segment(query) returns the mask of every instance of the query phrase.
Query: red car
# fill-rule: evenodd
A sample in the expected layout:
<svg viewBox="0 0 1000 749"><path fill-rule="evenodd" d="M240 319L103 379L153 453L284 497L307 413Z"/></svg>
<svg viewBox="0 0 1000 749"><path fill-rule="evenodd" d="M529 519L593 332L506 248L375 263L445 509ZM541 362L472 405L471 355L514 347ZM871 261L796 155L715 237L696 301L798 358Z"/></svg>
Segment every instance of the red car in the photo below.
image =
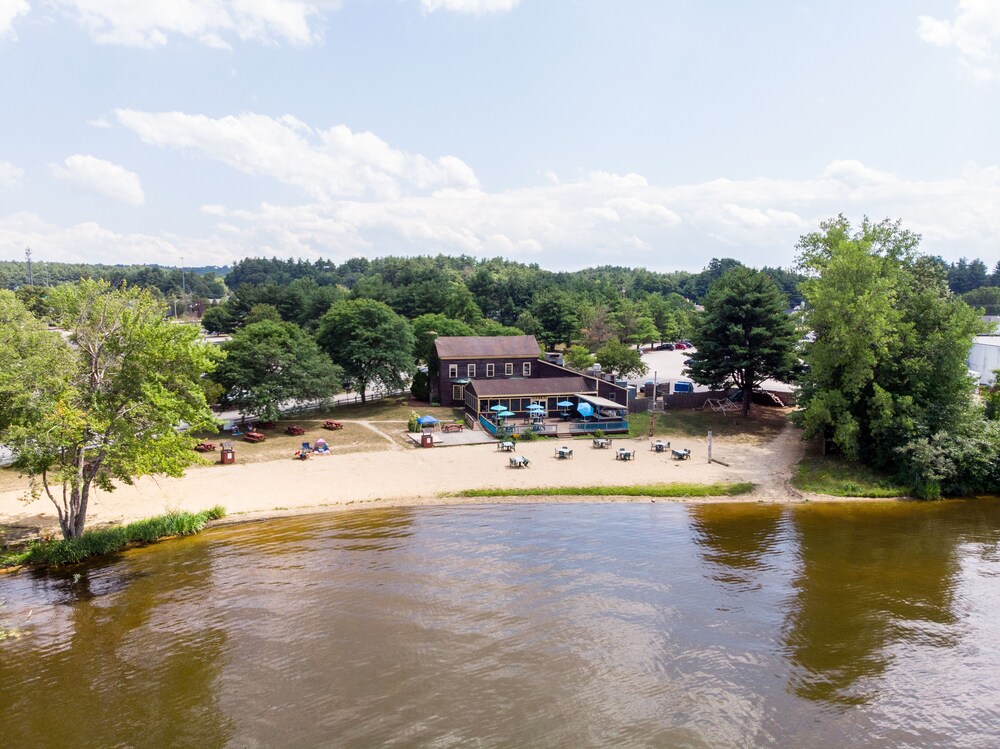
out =
<svg viewBox="0 0 1000 749"><path fill-rule="evenodd" d="M677 343L675 344L674 345L674 350L684 350L688 347L685 344L681 343Z"/></svg>

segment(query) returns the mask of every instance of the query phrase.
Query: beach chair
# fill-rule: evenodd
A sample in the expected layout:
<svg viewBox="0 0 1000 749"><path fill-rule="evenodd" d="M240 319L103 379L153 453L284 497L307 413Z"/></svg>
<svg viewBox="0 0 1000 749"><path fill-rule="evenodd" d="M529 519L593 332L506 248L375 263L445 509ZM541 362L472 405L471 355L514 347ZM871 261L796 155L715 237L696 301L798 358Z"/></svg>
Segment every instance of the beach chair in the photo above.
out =
<svg viewBox="0 0 1000 749"><path fill-rule="evenodd" d="M242 436L243 432L240 429L238 424L233 424L231 435L235 437Z"/></svg>
<svg viewBox="0 0 1000 749"><path fill-rule="evenodd" d="M303 442L302 443L301 450L304 452L311 452L312 448L311 444L307 441Z"/></svg>

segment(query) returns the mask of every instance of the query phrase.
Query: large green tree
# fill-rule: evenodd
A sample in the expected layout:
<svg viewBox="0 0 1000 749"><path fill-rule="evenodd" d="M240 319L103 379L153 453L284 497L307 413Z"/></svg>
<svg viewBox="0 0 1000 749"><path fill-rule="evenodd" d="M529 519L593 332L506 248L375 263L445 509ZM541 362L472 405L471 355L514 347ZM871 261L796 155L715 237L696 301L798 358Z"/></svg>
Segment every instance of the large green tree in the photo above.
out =
<svg viewBox="0 0 1000 749"><path fill-rule="evenodd" d="M199 379L214 367L215 354L211 347L197 342L197 329L164 321L164 306L147 291L128 287L112 290L106 282L84 281L50 290L47 313L67 338L46 331L6 295L0 300L0 362L0 392L6 405L0 412L0 440L15 450L17 467L30 475L34 489L43 491L55 505L63 536L70 539L83 533L92 486L110 493L117 482L130 484L139 476L156 474L179 475L196 460L192 440L177 430L183 423L195 429L213 424Z"/></svg>
<svg viewBox="0 0 1000 749"><path fill-rule="evenodd" d="M595 353L595 359L601 366L603 371L621 378L625 378L645 374L648 368L642 361L640 352L616 340L610 340Z"/></svg>
<svg viewBox="0 0 1000 749"><path fill-rule="evenodd" d="M415 339L409 322L383 303L369 299L353 299L334 303L320 319L317 336L319 344L353 381L355 390L360 393L363 403L366 399L366 390L371 387L399 389L404 387L415 369L413 354Z"/></svg>
<svg viewBox="0 0 1000 749"><path fill-rule="evenodd" d="M808 435L822 435L824 443L847 455L883 469L895 468L905 473L919 464L931 465L925 445L946 446L940 435L959 434L970 417L972 383L965 363L974 334L982 327L976 312L950 291L941 265L917 253L919 237L891 221L873 223L865 219L856 232L842 215L821 225L820 230L800 238L800 264L810 277L801 286L808 307L807 322L816 336L805 355L807 367L802 383L798 419ZM917 490L934 493L938 478L933 470L916 476Z"/></svg>
<svg viewBox="0 0 1000 749"><path fill-rule="evenodd" d="M768 378L786 380L790 378L797 363L795 348L799 335L792 320L786 312L787 300L775 284L765 273L742 266L735 266L722 274L710 287L704 299L704 312L691 338L697 350L692 354L688 369L693 380L716 389L735 387L742 391L743 416L749 413L753 390Z"/></svg>
<svg viewBox="0 0 1000 749"><path fill-rule="evenodd" d="M297 400L308 401L325 400L340 391L343 373L318 346L314 338L294 324L271 320L263 320L243 326L223 347L226 357L211 377L224 388L222 402L236 407L243 416L250 415L266 420L278 419L280 404Z"/></svg>

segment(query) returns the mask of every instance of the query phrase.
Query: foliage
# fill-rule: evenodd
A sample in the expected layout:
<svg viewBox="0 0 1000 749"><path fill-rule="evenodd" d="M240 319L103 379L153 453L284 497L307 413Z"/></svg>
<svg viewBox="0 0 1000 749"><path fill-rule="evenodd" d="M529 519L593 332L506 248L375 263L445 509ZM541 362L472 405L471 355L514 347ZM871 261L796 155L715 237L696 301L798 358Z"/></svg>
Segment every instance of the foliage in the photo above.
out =
<svg viewBox="0 0 1000 749"><path fill-rule="evenodd" d="M153 265L116 265L46 262L39 261L34 263L34 282L39 285L44 282L45 286L55 286L69 282L76 282L84 279L105 280L113 287L134 286L156 289L164 297L177 297L183 292L195 297L217 299L225 296L226 288L221 277L227 269L215 266L196 268L171 268ZM0 288L25 284L27 280L26 262L10 261L0 261Z"/></svg>
<svg viewBox="0 0 1000 749"><path fill-rule="evenodd" d="M266 321L281 322L282 318L276 306L269 304L260 303L253 306L244 321L244 325L248 326L256 323Z"/></svg>
<svg viewBox="0 0 1000 749"><path fill-rule="evenodd" d="M420 416L419 412L415 411L411 411L407 423L407 431L410 433L420 433L421 428L418 420Z"/></svg>
<svg viewBox="0 0 1000 749"><path fill-rule="evenodd" d="M418 369L414 374L411 382L410 391L414 398L423 401L428 401L430 397L430 382L428 372L422 369Z"/></svg>
<svg viewBox="0 0 1000 749"><path fill-rule="evenodd" d="M312 337L293 324L267 319L241 327L222 348L226 355L211 378L224 388L222 404L235 406L243 416L252 415L265 420L276 420L279 416L279 407L284 402L296 400L309 401L326 399L339 392L343 373L318 346Z"/></svg>
<svg viewBox="0 0 1000 749"><path fill-rule="evenodd" d="M230 333L234 331L236 327L236 322L233 317L227 306L223 305L216 305L206 309L202 317L201 323L202 327L209 334Z"/></svg>
<svg viewBox="0 0 1000 749"><path fill-rule="evenodd" d="M648 369L642 361L640 352L615 340L611 340L595 353L596 361L601 365L602 370L621 378L627 378L644 374Z"/></svg>
<svg viewBox="0 0 1000 749"><path fill-rule="evenodd" d="M415 339L409 323L383 303L368 299L354 299L334 303L320 319L318 333L319 344L356 384L356 388L365 402L367 389L374 386L389 389L402 388L415 369L413 354Z"/></svg>
<svg viewBox="0 0 1000 749"><path fill-rule="evenodd" d="M921 491L936 493L935 485L960 475L949 467L948 444L974 416L971 405L972 382L967 373L966 358L973 336L982 326L975 311L949 291L939 264L916 253L919 237L890 221L872 224L866 218L856 233L842 215L821 225L821 231L804 236L799 243L801 265L811 276L801 287L809 308L807 320L816 337L805 353L806 366L799 401L803 409L795 416L808 436L816 435L848 457L880 469L896 468Z"/></svg>
<svg viewBox="0 0 1000 749"><path fill-rule="evenodd" d="M92 557L105 556L118 552L130 544L149 544L166 537L190 535L201 531L207 522L225 517L225 509L219 505L199 513L175 512L134 522L124 526L88 531L76 538L38 542L23 549L0 556L0 566L10 566L28 564L48 566L57 566L78 563Z"/></svg>
<svg viewBox="0 0 1000 749"><path fill-rule="evenodd" d="M573 345L565 352L564 357L565 362L568 367L579 370L585 370L592 366L596 360L586 347L579 345Z"/></svg>
<svg viewBox="0 0 1000 749"><path fill-rule="evenodd" d="M974 307L978 307L984 309L984 314L995 316L1000 315L1000 287L996 286L989 286L976 289L963 294L962 297L967 304Z"/></svg>
<svg viewBox="0 0 1000 749"><path fill-rule="evenodd" d="M694 483L679 483L644 485L559 487L517 488L503 487L465 490L444 496L469 497L542 496L622 496L645 497L691 497L736 496L752 492L755 488L755 484L746 482L736 483L698 484Z"/></svg>
<svg viewBox="0 0 1000 749"><path fill-rule="evenodd" d="M818 456L804 459L799 465L792 480L793 486L803 491L832 496L883 498L909 496L912 490L908 487L903 486L886 475L875 471L859 463L832 456Z"/></svg>
<svg viewBox="0 0 1000 749"><path fill-rule="evenodd" d="M0 374L0 388L11 401L0 413L0 437L17 455L16 467L29 475L35 492L40 484L56 508L64 538L82 535L92 485L111 493L116 481L131 484L136 477L160 473L178 477L195 459L190 439L177 431L180 425L206 429L215 423L199 380L214 368L217 351L196 341L197 329L164 321L162 306L149 291L130 288L112 289L106 282L83 281L51 289L49 296L50 315L67 336L69 344L54 334L44 334L8 297L3 304L4 321L0 355L6 364Z"/></svg>
<svg viewBox="0 0 1000 749"><path fill-rule="evenodd" d="M419 362L430 363L434 357L434 342L438 336L471 336L476 335L476 331L469 325L463 321L454 319L442 314L423 314L412 320L412 326L415 342L413 353L414 359Z"/></svg>
<svg viewBox="0 0 1000 749"><path fill-rule="evenodd" d="M576 313L576 305L569 295L557 289L550 289L540 294L535 298L530 311L541 327L541 331L537 336L547 349L552 349L561 344L569 345L578 332L578 321Z"/></svg>
<svg viewBox="0 0 1000 749"><path fill-rule="evenodd" d="M772 280L762 272L738 265L725 273L711 286L704 303L705 310L692 336L696 349L687 370L694 381L718 390L736 387L743 392L743 416L749 415L753 389L768 378L789 381L796 367L795 345L799 337L793 321L786 312L786 300Z"/></svg>

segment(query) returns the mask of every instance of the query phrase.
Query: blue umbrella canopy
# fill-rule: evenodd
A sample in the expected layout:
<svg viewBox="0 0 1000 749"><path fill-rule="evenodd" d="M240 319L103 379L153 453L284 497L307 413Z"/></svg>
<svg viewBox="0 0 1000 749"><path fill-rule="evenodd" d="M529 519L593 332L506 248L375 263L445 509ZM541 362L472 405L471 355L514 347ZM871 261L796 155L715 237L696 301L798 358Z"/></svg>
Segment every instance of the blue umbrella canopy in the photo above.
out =
<svg viewBox="0 0 1000 749"><path fill-rule="evenodd" d="M577 404L576 409L580 415L584 417L588 417L593 415L593 408L591 404L583 402Z"/></svg>
<svg viewBox="0 0 1000 749"><path fill-rule="evenodd" d="M572 407L575 403L565 400L561 401L559 401L556 405L561 408L565 408Z"/></svg>
<svg viewBox="0 0 1000 749"><path fill-rule="evenodd" d="M546 407L536 403L532 403L534 404L529 405L526 410L533 411L544 411Z"/></svg>
<svg viewBox="0 0 1000 749"><path fill-rule="evenodd" d="M512 417L516 415L512 412L507 410L500 412L496 415L499 417L507 418L508 417Z"/></svg>
<svg viewBox="0 0 1000 749"><path fill-rule="evenodd" d="M490 408L491 411L497 412L504 411L508 410L508 407L505 405L499 405L499 404Z"/></svg>
<svg viewBox="0 0 1000 749"><path fill-rule="evenodd" d="M417 423L422 425L426 425L439 423L439 420L434 417L429 415L418 417Z"/></svg>

